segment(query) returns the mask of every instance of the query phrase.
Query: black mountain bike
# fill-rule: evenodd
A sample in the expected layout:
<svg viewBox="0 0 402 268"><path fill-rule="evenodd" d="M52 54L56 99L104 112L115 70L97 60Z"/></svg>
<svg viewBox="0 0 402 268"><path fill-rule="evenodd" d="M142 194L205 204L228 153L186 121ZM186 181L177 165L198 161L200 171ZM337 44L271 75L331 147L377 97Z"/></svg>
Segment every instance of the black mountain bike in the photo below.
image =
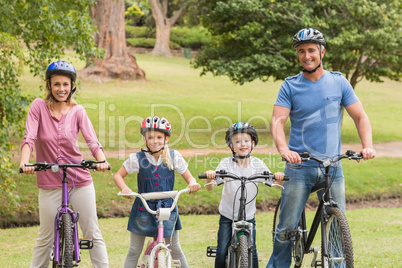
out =
<svg viewBox="0 0 402 268"><path fill-rule="evenodd" d="M232 173L222 170L216 172L215 182L217 186L237 180L241 181L240 190L240 204L239 206L238 219L232 223L232 237L226 261L226 266L232 268L244 268L253 267L253 247L254 243L253 236L253 224L246 221L246 189L245 187L246 183L254 183L253 181L259 179L259 181L270 187L273 186L278 186L282 187L281 185L273 183L274 178L274 174L267 172L268 171L259 174L255 174L249 177L240 177ZM207 247L207 257L216 257L216 247ZM206 179L205 173L198 176L201 179ZM289 178L285 176L284 180L288 180Z"/></svg>
<svg viewBox="0 0 402 268"><path fill-rule="evenodd" d="M350 268L354 267L354 262L352 240L347 220L343 212L332 198L331 191L332 180L330 172L330 167L334 164L342 159L356 160L364 158L360 155L350 150L343 154L331 158L321 159L311 156L307 153L300 154L302 161L314 160L320 163L320 165L324 170L324 181L315 185L312 189L311 194L324 188L324 194L319 204L313 221L309 230L307 230L306 225L305 209L304 208L296 230L288 231L287 238L293 242L293 257L295 268L301 267L304 255L310 253L315 253L310 267L345 267ZM317 231L321 223L321 260L317 260L318 248L311 248L314 239ZM276 207L273 224L273 237L274 237L279 219L281 198Z"/></svg>

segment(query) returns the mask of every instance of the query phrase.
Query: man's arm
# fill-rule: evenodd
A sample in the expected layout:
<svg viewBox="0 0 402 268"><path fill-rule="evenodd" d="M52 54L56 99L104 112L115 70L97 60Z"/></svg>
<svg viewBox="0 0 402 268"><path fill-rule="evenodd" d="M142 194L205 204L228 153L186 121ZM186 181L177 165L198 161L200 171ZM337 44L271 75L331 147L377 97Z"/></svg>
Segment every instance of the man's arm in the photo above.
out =
<svg viewBox="0 0 402 268"><path fill-rule="evenodd" d="M295 152L290 150L287 144L284 128L286 122L288 118L290 113L290 109L282 106L274 105L273 113L271 120L271 133L273 137L276 147L281 156L289 162L294 164L297 163L302 164L301 158L300 158L299 154Z"/></svg>
<svg viewBox="0 0 402 268"><path fill-rule="evenodd" d="M372 138L372 131L370 122L368 117L365 112L363 107L360 101L358 101L346 107L345 108L348 113L354 121L360 138L362 143L362 149L361 153L363 154L363 158L366 160L374 158L376 153L373 147Z"/></svg>

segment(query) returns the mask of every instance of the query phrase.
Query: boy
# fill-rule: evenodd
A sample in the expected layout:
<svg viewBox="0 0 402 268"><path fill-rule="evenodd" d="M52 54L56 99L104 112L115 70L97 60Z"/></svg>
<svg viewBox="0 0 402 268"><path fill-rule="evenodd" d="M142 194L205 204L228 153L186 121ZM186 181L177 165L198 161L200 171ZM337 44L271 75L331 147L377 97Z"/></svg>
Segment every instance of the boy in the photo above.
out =
<svg viewBox="0 0 402 268"><path fill-rule="evenodd" d="M251 175L269 170L263 161L255 157L250 156L251 152L258 142L258 136L254 127L247 123L238 122L234 124L227 130L225 139L234 156L223 159L215 170L224 170L235 174L239 176L249 177ZM229 183L225 183L222 192L222 198L219 207L220 216L218 236L218 242L215 261L215 267L226 267L225 262L232 234L232 222L237 219L238 215L239 201L238 189L240 185L240 181L232 181ZM254 215L256 211L255 198L257 194L257 188L255 183L251 182L246 184L246 221L253 223L253 238L254 242L253 253L253 267L258 267L258 257L256 247L256 236ZM207 178L206 183L211 183L215 178L215 171L211 170L206 172ZM275 175L275 179L279 181L283 180L284 173L278 172ZM212 184L205 187L210 191L217 185Z"/></svg>

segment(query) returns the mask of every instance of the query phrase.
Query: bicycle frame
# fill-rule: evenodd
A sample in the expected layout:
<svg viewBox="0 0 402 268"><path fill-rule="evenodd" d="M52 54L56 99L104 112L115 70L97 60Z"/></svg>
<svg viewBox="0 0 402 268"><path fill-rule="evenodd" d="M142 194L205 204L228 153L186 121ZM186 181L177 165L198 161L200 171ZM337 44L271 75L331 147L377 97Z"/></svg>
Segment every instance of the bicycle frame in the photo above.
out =
<svg viewBox="0 0 402 268"><path fill-rule="evenodd" d="M238 258L237 253L241 243L239 239L241 235L245 234L247 238L247 243L248 267L252 267L253 259L253 249L254 245L253 230L253 224L246 221L246 210L245 212L246 204L246 189L245 187L247 182L250 182L256 179L264 179L264 185L271 186L275 185L284 188L278 184L273 184L274 175L268 172L265 172L261 174L256 174L249 177L240 177L222 170L216 173L216 184L217 186L222 184L230 179L237 180L241 181L240 190L240 195L239 202L240 200L238 215L238 219L232 222L232 236L227 258L230 267L238 267ZM207 247L207 256L214 257L216 253L216 247ZM198 176L201 179L205 179L207 175L202 174ZM290 180L286 176L284 180ZM208 184L204 185L207 186Z"/></svg>
<svg viewBox="0 0 402 268"><path fill-rule="evenodd" d="M141 263L147 268L155 268L159 266L155 265L155 261L157 258L160 251L162 250L166 252L167 264L167 268L172 268L172 259L169 248L164 242L164 227L163 220L169 220L171 213L175 208L179 198L181 194L185 192L189 192L188 188L182 190L178 191L155 192L149 193L145 193L141 194L133 192L129 194L118 193L118 195L125 196L138 197L142 202L147 211L152 214L156 215L158 222L158 233L157 237L154 237L154 241L148 246L144 253L147 259L146 263ZM156 199L164 199L167 198L174 198L173 205L169 208L160 208L156 211L152 210L148 205L147 200Z"/></svg>
<svg viewBox="0 0 402 268"><path fill-rule="evenodd" d="M61 222L61 218L63 214L70 214L72 218L74 225L73 231L73 235L74 255L76 263L79 263L81 260L79 247L78 230L77 226L78 218L73 210L69 208L68 182L67 179L67 167L63 167L62 194L62 205L55 218L55 231L54 244L53 261L59 262L61 258L60 257L60 249L59 247L60 243L60 239L58 230L62 229Z"/></svg>

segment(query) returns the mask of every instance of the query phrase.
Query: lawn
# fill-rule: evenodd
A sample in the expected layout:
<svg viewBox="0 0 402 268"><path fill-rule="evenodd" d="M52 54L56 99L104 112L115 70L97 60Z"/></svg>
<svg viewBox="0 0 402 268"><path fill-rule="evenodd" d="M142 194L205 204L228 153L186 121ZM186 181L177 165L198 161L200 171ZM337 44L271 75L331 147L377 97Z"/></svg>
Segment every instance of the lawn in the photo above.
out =
<svg viewBox="0 0 402 268"><path fill-rule="evenodd" d="M387 209L369 208L371 209L350 210L346 212L352 234L355 260L355 267L373 268L377 267L386 268L400 267L402 261L399 244L402 237L402 209ZM181 245L191 268L213 267L213 258L206 257L206 246L216 246L216 239L219 217L215 215L190 215L181 217L183 228L180 232ZM32 252L38 232L38 226L25 228L7 229L0 229L0 267L28 267L32 257ZM126 229L128 218L99 219L100 227L107 245L110 267L123 267L129 243L129 235ZM256 214L257 244L260 268L265 266L272 251L272 226L273 212ZM82 267L90 267L89 253L82 251ZM305 259L303 267L308 267L312 257L308 254ZM313 212L309 211L307 215L308 221L312 220ZM317 239L312 245L319 248L320 243Z"/></svg>

